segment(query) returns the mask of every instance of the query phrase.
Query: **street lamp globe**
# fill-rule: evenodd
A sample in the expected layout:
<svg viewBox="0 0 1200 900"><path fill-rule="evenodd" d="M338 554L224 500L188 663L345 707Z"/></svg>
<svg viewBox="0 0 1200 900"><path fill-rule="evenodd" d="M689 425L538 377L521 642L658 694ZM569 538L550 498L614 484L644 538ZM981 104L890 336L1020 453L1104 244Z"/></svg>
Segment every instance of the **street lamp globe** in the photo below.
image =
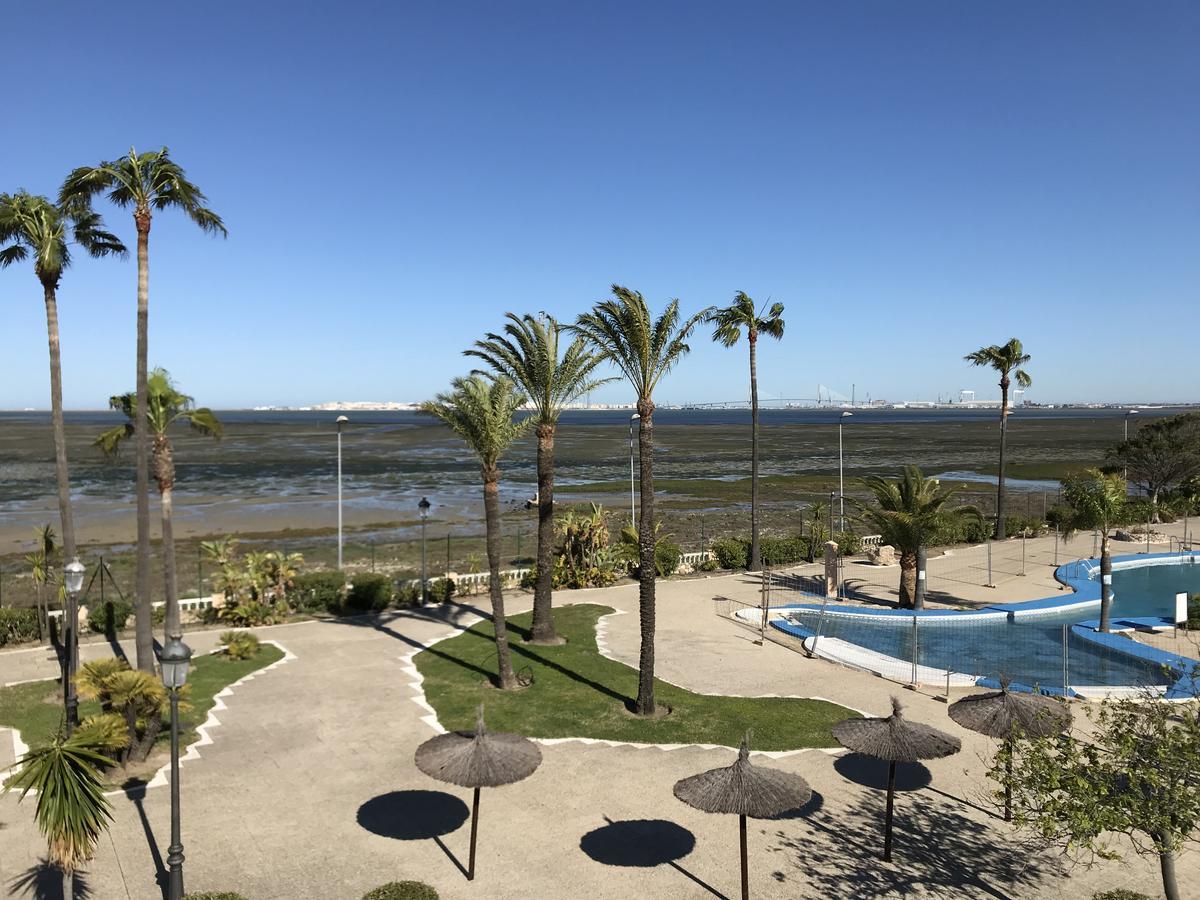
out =
<svg viewBox="0 0 1200 900"><path fill-rule="evenodd" d="M418 505L421 519L423 520L427 518L430 509L432 504L428 500L426 497L422 497Z"/></svg>
<svg viewBox="0 0 1200 900"><path fill-rule="evenodd" d="M77 594L81 591L85 574L85 567L76 555L64 568L64 582L67 592L72 595Z"/></svg>
<svg viewBox="0 0 1200 900"><path fill-rule="evenodd" d="M160 652L159 657L163 684L168 690L176 691L183 687L186 682L192 651L178 636L170 636Z"/></svg>

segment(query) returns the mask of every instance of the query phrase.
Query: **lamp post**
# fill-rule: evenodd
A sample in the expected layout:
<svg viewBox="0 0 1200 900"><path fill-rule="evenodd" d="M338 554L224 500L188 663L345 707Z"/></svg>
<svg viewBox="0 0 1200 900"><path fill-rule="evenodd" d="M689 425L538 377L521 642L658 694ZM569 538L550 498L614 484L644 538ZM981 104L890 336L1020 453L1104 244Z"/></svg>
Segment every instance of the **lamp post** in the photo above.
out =
<svg viewBox="0 0 1200 900"><path fill-rule="evenodd" d="M852 416L854 414L848 411L843 411L838 422L839 456L839 525L841 533L845 531L844 510L844 490L843 441L842 430L845 419Z"/></svg>
<svg viewBox="0 0 1200 900"><path fill-rule="evenodd" d="M343 521L342 498L342 426L349 421L347 416L341 415L336 418L337 434L337 566L339 573L343 568Z"/></svg>
<svg viewBox="0 0 1200 900"><path fill-rule="evenodd" d="M629 447L630 469L631 513L631 528L637 529L636 518L636 511L634 481L634 420L640 420L640 414L635 413L630 417L629 424Z"/></svg>
<svg viewBox="0 0 1200 900"><path fill-rule="evenodd" d="M1131 416L1139 414L1139 410L1135 409L1127 410L1124 416L1124 441L1128 443L1129 437L1129 421ZM1123 470L1123 477L1126 482L1128 481L1128 471L1126 465ZM1125 490L1129 490L1127 486Z"/></svg>
<svg viewBox="0 0 1200 900"><path fill-rule="evenodd" d="M168 848L168 900L184 900L183 868L184 857L181 839L179 775L179 717L178 713L179 693L186 682L192 650L177 636L170 636L159 654L159 659L163 683L170 697L171 717L170 721L171 767L171 842Z"/></svg>
<svg viewBox="0 0 1200 900"><path fill-rule="evenodd" d="M78 662L78 596L83 584L85 568L76 555L64 568L64 586L66 590L67 600L64 622L66 629L66 663L64 667L64 700L67 731L69 735L78 724L78 700L74 680Z"/></svg>
<svg viewBox="0 0 1200 900"><path fill-rule="evenodd" d="M418 505L421 523L421 601L423 605L426 601L426 588L427 584L426 573L426 527L428 514L431 504L426 497L422 497Z"/></svg>

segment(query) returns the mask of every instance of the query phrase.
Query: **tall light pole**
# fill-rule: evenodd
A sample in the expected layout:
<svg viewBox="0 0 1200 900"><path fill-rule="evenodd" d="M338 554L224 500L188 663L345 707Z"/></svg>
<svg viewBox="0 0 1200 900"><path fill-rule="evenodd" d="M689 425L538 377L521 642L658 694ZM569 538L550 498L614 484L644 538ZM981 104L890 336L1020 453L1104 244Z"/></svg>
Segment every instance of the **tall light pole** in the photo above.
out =
<svg viewBox="0 0 1200 900"><path fill-rule="evenodd" d="M168 848L168 900L184 900L183 867L184 857L181 839L179 773L179 694L186 681L192 650L177 636L170 636L159 654L159 659L163 683L170 696L171 722L171 842Z"/></svg>
<svg viewBox="0 0 1200 900"><path fill-rule="evenodd" d="M1139 410L1135 409L1127 410L1124 417L1124 441L1128 443L1129 437L1129 421L1131 416L1139 414ZM1128 471L1126 465L1123 470L1123 477L1126 482L1128 481ZM1125 490L1129 490L1127 486Z"/></svg>
<svg viewBox="0 0 1200 900"><path fill-rule="evenodd" d="M75 678L78 662L78 596L83 584L85 568L76 555L63 569L67 601L64 622L66 629L66 657L64 669L64 700L67 731L69 735L79 723L78 714L78 701L75 683Z"/></svg>
<svg viewBox="0 0 1200 900"><path fill-rule="evenodd" d="M631 528L636 529L636 512L634 482L634 420L640 420L640 414L635 413L630 417L629 426L629 446L630 468L631 515Z"/></svg>
<svg viewBox="0 0 1200 900"><path fill-rule="evenodd" d="M337 568L339 572L343 569L343 518L342 501L343 497L342 490L342 426L349 421L346 416L342 415L336 418L337 434Z"/></svg>
<svg viewBox="0 0 1200 900"><path fill-rule="evenodd" d="M426 497L422 497L418 505L421 523L421 601L423 605L427 600L426 592L427 579L426 572L426 529L428 514L431 504Z"/></svg>
<svg viewBox="0 0 1200 900"><path fill-rule="evenodd" d="M838 422L839 456L839 504L840 506L839 517L840 532L845 532L844 510L844 471L843 438L842 430L845 419L852 416L854 414L848 411L843 411Z"/></svg>

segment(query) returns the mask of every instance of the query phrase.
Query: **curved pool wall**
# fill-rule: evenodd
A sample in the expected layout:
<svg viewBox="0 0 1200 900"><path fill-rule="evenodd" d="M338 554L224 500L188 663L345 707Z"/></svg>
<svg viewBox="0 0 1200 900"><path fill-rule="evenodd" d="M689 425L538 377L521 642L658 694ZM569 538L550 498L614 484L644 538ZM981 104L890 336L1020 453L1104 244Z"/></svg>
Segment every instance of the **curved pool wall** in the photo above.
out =
<svg viewBox="0 0 1200 900"><path fill-rule="evenodd" d="M1168 699L1191 698L1200 694L1200 661L1134 641L1119 634L1099 632L1093 624L1082 624L1100 613L1099 559L1084 559L1065 564L1055 569L1055 578L1073 593L1024 602L993 604L976 611L874 609L834 604L792 604L771 608L770 626L802 640L809 653L897 680L934 684L995 686L1005 666L1003 660L990 672L979 674L982 657L1006 655L994 645L1004 634L1010 641L1019 631L1013 626L1029 626L1020 647L1007 647L1009 655L1015 650L1039 678L1026 678L1034 684L1014 683L1015 688L1088 697L1138 692L1150 688ZM1200 565L1200 553L1182 554L1143 554L1113 558L1114 571L1153 566ZM958 651L943 645L932 654L946 664L931 665L921 662L922 640L932 645L952 643L951 626L964 638L977 626L984 645ZM742 610L739 617L761 622L760 610ZM976 652L976 673L955 670L970 668L970 652ZM1131 627L1153 624L1143 619L1130 619ZM1065 675L1051 676L1061 661ZM1171 627L1165 620L1157 620L1156 627ZM1009 667L1021 671L1020 662Z"/></svg>

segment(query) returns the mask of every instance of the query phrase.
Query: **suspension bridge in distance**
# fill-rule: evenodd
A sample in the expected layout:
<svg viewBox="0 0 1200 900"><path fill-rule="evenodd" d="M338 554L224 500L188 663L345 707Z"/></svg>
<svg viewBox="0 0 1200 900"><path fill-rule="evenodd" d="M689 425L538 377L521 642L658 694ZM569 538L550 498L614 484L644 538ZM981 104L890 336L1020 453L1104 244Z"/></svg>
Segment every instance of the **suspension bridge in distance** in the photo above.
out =
<svg viewBox="0 0 1200 900"><path fill-rule="evenodd" d="M780 397L759 397L759 408L822 408L846 406L856 406L853 388L851 396L847 396L824 385L818 385L817 397L786 398ZM679 408L684 409L710 410L715 409L749 409L751 405L749 398L737 400L687 403L681 404ZM870 400L869 395L865 403L869 404Z"/></svg>

